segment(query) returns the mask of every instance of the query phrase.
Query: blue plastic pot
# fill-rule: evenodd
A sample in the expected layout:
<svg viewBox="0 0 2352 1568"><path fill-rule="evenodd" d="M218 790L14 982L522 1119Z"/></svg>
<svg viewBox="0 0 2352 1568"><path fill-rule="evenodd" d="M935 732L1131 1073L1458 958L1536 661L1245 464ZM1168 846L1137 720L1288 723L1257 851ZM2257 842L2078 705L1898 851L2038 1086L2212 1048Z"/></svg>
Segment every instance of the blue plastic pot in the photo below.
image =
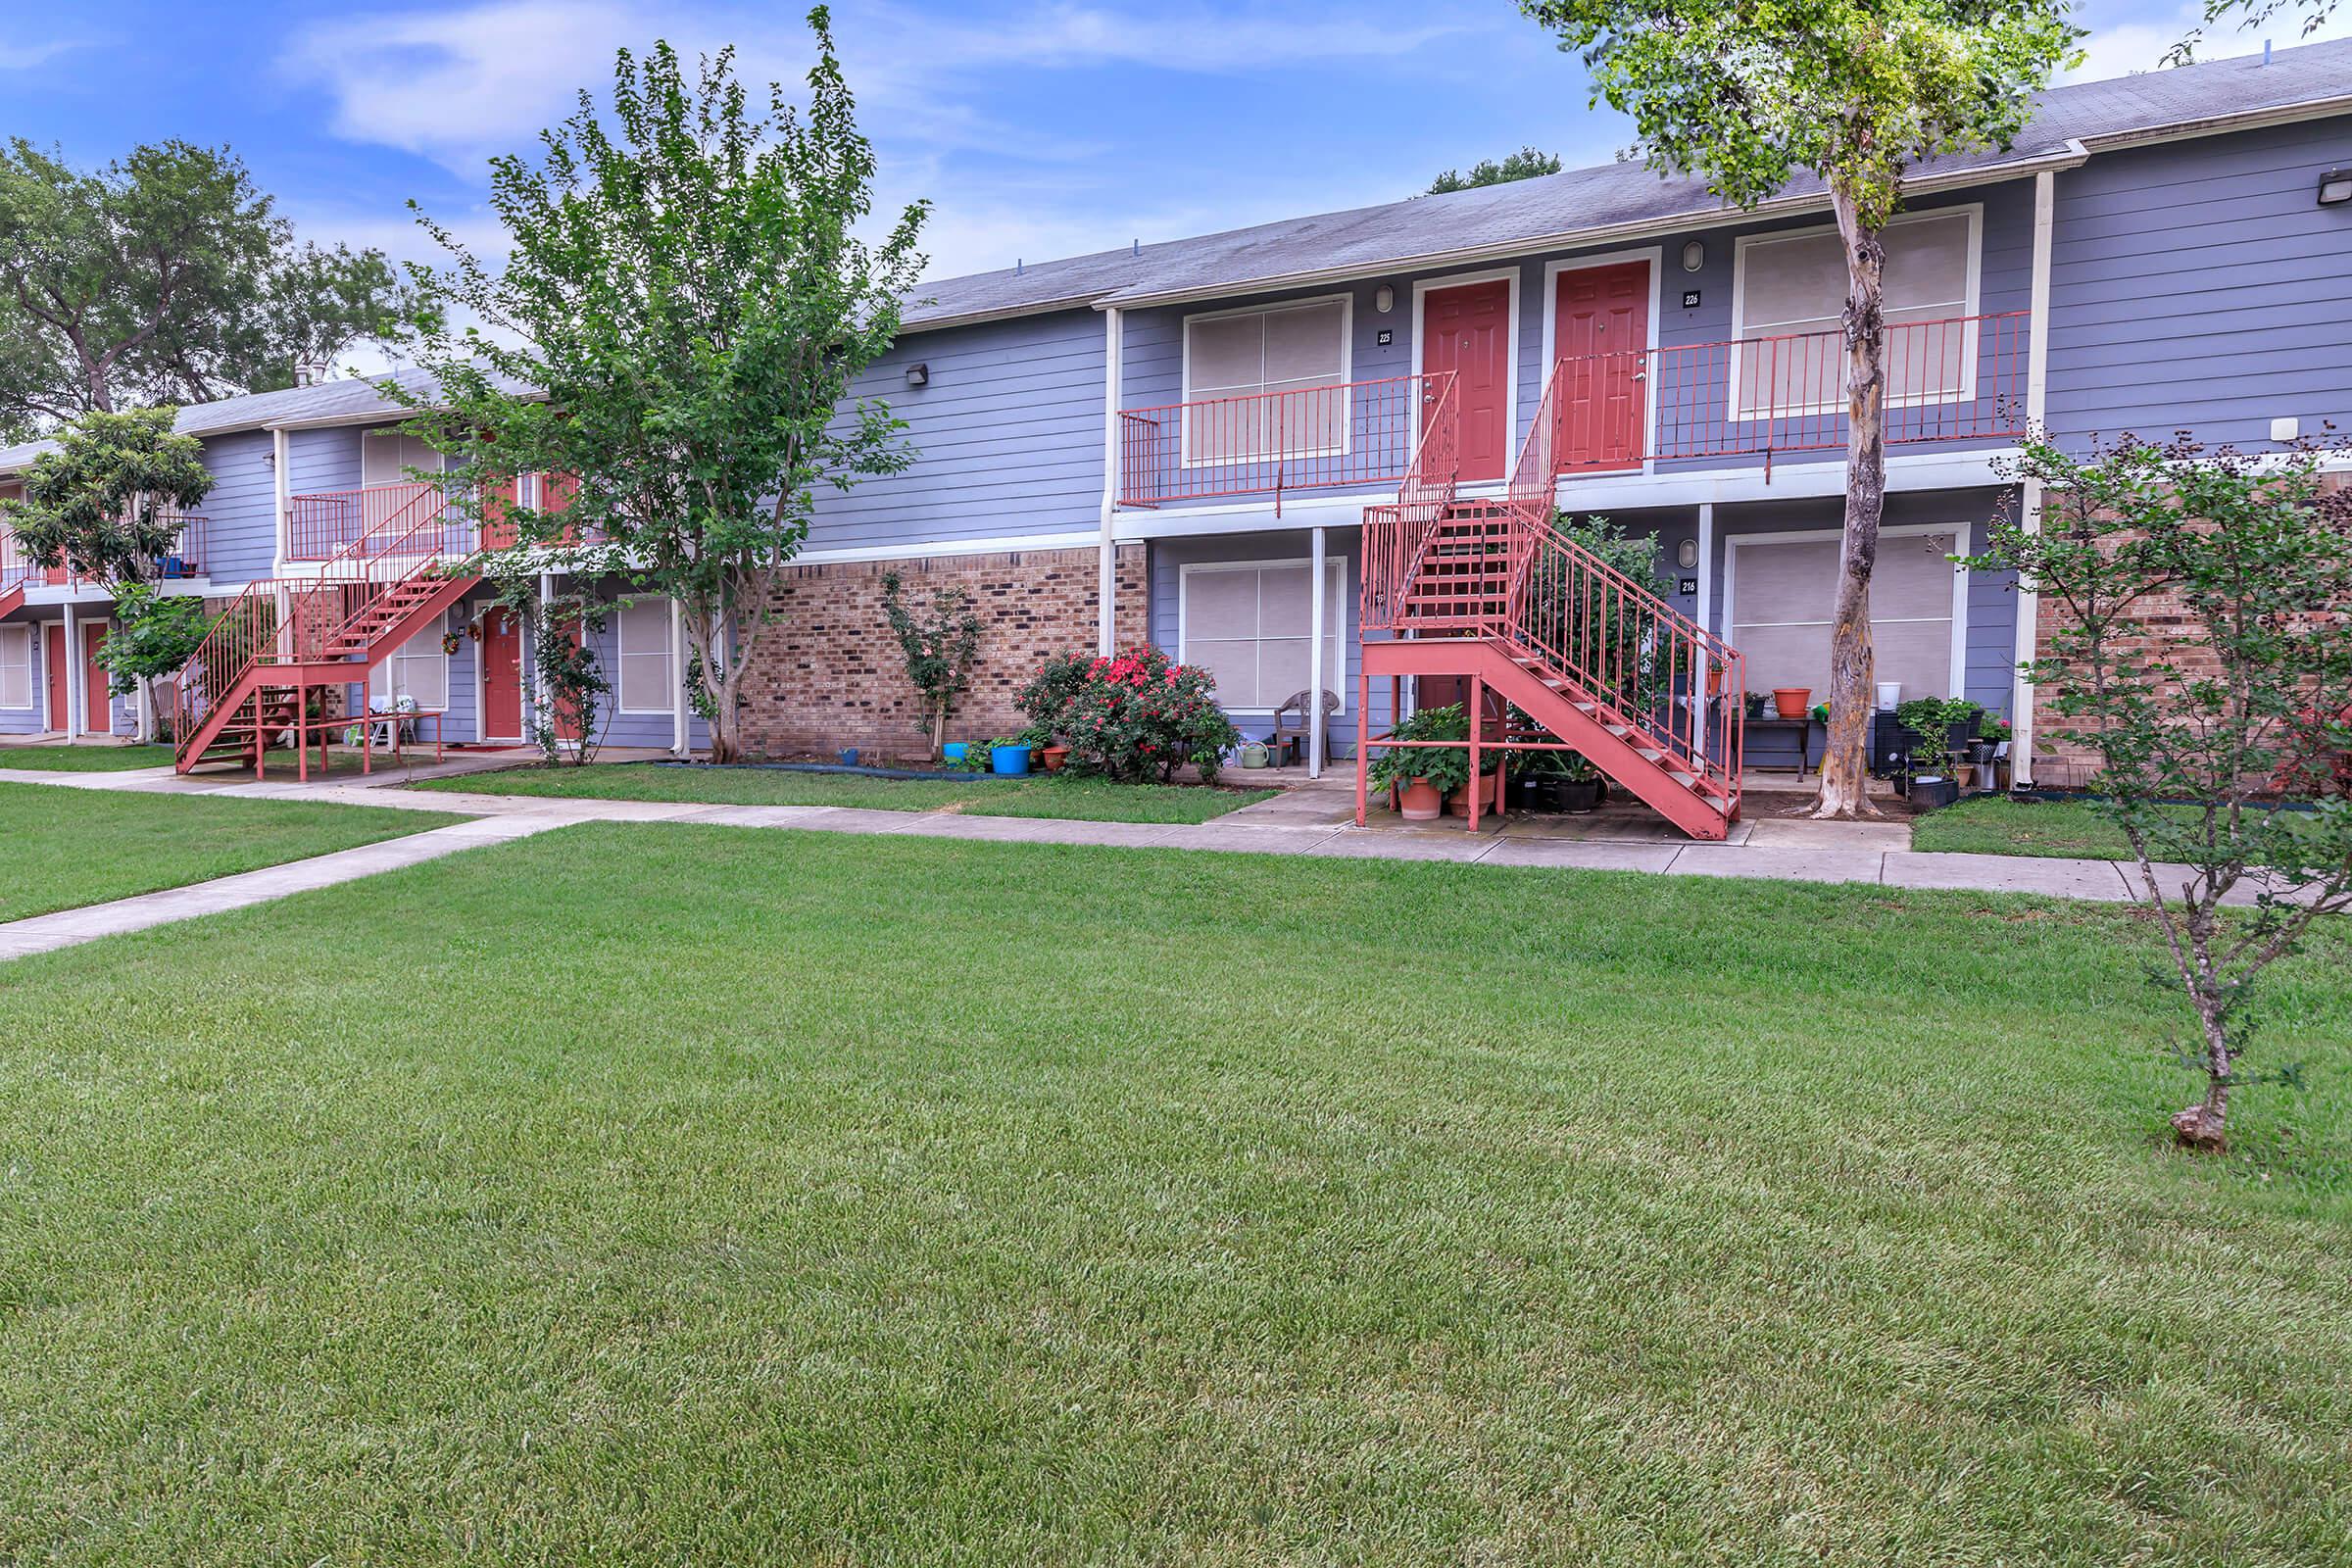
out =
<svg viewBox="0 0 2352 1568"><path fill-rule="evenodd" d="M945 761L957 762L963 760L969 749L968 743L949 742L942 745L942 755Z"/></svg>
<svg viewBox="0 0 2352 1568"><path fill-rule="evenodd" d="M993 772L1001 776L1024 776L1030 772L1031 746L1024 744L992 747L991 758Z"/></svg>
<svg viewBox="0 0 2352 1568"><path fill-rule="evenodd" d="M860 755L860 748L851 747L841 749L839 755L841 765L853 767L858 765Z"/></svg>

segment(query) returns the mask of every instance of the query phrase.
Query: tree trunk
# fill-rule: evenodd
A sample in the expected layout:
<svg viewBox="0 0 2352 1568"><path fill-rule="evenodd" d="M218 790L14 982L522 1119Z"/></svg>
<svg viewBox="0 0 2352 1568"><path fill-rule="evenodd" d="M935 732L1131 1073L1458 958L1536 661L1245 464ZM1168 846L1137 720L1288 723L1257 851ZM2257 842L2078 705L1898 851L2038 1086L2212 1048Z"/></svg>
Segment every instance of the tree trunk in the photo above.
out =
<svg viewBox="0 0 2352 1568"><path fill-rule="evenodd" d="M696 683L705 701L709 760L713 764L740 761L743 754L735 697L741 674L721 656L726 622L722 612L708 605L688 608L683 617L690 649L697 665Z"/></svg>
<svg viewBox="0 0 2352 1568"><path fill-rule="evenodd" d="M1846 395L1849 430L1844 519L1833 619L1828 701L1830 715L1814 817L1847 819L1880 813L1867 795L1875 667L1870 626L1870 591L1884 508L1885 476L1885 351L1883 310L1884 251L1877 230L1863 227L1851 200L1833 190L1833 206L1849 267L1849 295L1845 311Z"/></svg>

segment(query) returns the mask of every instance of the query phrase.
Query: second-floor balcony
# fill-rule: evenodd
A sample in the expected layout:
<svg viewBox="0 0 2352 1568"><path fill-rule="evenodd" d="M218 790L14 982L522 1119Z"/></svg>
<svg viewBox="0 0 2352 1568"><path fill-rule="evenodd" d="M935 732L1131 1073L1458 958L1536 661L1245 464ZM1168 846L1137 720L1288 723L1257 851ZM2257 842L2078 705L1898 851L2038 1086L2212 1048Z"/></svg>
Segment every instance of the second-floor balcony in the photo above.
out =
<svg viewBox="0 0 2352 1568"><path fill-rule="evenodd" d="M146 564L146 577L157 582L190 581L209 575L209 521L204 515L163 511L157 514L157 522L170 526L173 532L165 549ZM78 589L90 580L67 566L44 566L32 561L13 532L0 525L0 595L37 587Z"/></svg>
<svg viewBox="0 0 2352 1568"><path fill-rule="evenodd" d="M462 504L461 493L442 481L418 480L362 486L355 489L298 494L288 498L287 560L318 564L363 557L459 559L481 549L500 550L516 543L514 528L502 520L505 509L517 503L547 512L564 511L573 486L561 476L527 474L503 484L477 508Z"/></svg>
<svg viewBox="0 0 2352 1568"><path fill-rule="evenodd" d="M1558 478L1637 473L1661 466L1757 466L1768 477L1777 458L1842 453L1848 438L1843 332L1834 329L1562 358L1548 368L1552 465ZM1405 476L1434 416L1454 419L1457 451L1500 453L1517 446L1524 432L1467 428L1477 418L1504 421L1507 398L1478 396L1442 374L1366 380L1122 411L1118 504L1147 509L1268 499L1279 509L1286 495L1383 491ZM1887 445L2013 443L2024 432L2029 312L1890 322L1886 328L1885 426ZM1463 471L1462 483L1500 482L1503 474Z"/></svg>

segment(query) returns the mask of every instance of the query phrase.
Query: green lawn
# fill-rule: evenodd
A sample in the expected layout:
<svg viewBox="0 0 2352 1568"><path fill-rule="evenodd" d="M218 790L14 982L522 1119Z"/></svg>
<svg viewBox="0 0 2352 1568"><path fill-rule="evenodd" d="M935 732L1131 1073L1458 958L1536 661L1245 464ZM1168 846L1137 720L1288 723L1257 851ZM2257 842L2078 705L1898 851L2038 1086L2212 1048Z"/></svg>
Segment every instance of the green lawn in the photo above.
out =
<svg viewBox="0 0 2352 1568"><path fill-rule="evenodd" d="M2023 802L2000 798L1974 799L1918 817L1914 824L1914 850L2038 857L2131 859L2132 852L2123 834L2091 805L2082 801ZM2194 820L2194 811L2182 807L2180 815ZM2291 814L2285 820L2291 825L2303 820Z"/></svg>
<svg viewBox="0 0 2352 1568"><path fill-rule="evenodd" d="M0 746L0 769L33 769L49 771L110 771L168 766L175 760L173 748L161 745L135 745L76 744L73 745Z"/></svg>
<svg viewBox="0 0 2352 1568"><path fill-rule="evenodd" d="M1027 779L893 780L855 774L828 774L756 768L713 768L619 763L550 767L538 765L419 782L414 788L470 793L749 805L820 806L909 811L955 808L970 814L1163 823L1199 823L1270 797L1272 790L1112 784L1101 780L1038 776Z"/></svg>
<svg viewBox="0 0 2352 1568"><path fill-rule="evenodd" d="M2185 1094L2176 1012L2142 979L2150 933L2129 910L1953 895L1410 863L1281 861L1173 853L593 823L222 917L10 964L0 1098L0 1561L974 1563L2313 1564L2352 1560L2346 1436L2352 1421L2352 950L2340 930L2281 974L2260 1061L2303 1060L2310 1089L2246 1095L2232 1157L2199 1162L2164 1146L2161 1116Z"/></svg>
<svg viewBox="0 0 2352 1568"><path fill-rule="evenodd" d="M295 802L230 800L141 794L21 783L0 783L0 845L5 845L6 870L0 873L0 921L166 889L422 831L464 818L445 813Z"/></svg>

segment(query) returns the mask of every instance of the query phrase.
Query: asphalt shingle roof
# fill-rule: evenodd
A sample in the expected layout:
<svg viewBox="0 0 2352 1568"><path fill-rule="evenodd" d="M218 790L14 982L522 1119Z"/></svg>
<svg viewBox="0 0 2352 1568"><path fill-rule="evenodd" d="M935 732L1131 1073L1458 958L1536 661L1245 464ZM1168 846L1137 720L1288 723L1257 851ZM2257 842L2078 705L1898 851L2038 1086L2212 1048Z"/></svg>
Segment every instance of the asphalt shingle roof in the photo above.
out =
<svg viewBox="0 0 2352 1568"><path fill-rule="evenodd" d="M1507 184L1288 220L1224 232L923 283L906 320L913 326L1079 304L1115 303L1325 272L1371 271L1396 264L1526 242L1569 241L1582 232L1645 221L1716 216L1726 210L1699 180L1661 178L1640 163L1613 163ZM2268 66L2254 56L2050 89L2013 149L1934 161L1918 172L1936 179L2064 151L2072 140L2088 145L2230 117L2352 96L2352 39L2278 51ZM1819 188L1808 179L1786 193L1799 197Z"/></svg>

